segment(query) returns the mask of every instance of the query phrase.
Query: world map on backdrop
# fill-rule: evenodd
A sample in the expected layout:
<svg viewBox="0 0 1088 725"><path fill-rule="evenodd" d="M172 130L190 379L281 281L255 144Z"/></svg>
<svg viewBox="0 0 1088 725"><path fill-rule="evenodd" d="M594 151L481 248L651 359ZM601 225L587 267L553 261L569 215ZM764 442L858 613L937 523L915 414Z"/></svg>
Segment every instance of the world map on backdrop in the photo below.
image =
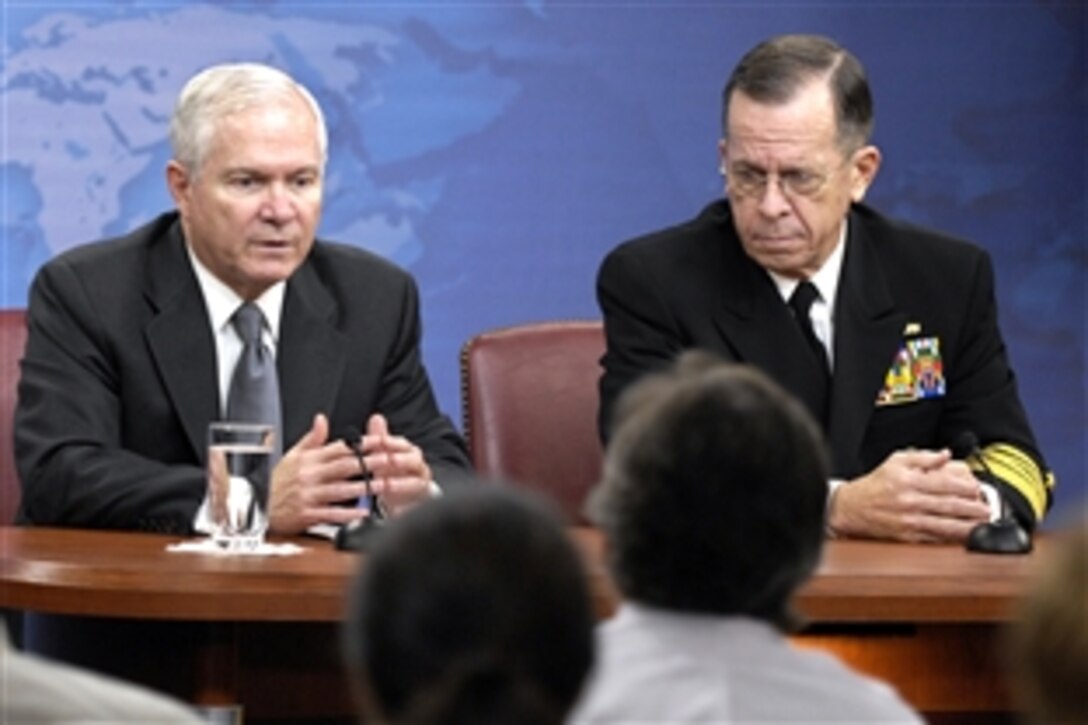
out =
<svg viewBox="0 0 1088 725"><path fill-rule="evenodd" d="M1083 440L1067 431L1084 429L1084 67L1085 12L1058 3L997 12L969 7L891 16L820 4L728 10L708 4L555 3L539 0L507 3L62 3L4 4L3 159L3 307L23 307L32 275L45 260L71 246L128 231L171 206L163 178L169 115L179 88L195 71L219 61L258 60L282 67L313 90L327 115L332 140L321 236L364 246L409 269L420 283L425 327L424 354L442 404L455 418L459 408L456 358L461 342L482 329L533 319L599 316L592 296L596 266L610 247L625 238L685 219L721 192L714 159L717 91L739 53L766 35L800 27L836 36L866 61L878 95L878 134L886 161L870 201L887 212L984 242L994 255L999 275L1002 319L1033 422L1063 476L1084 479Z"/></svg>
<svg viewBox="0 0 1088 725"><path fill-rule="evenodd" d="M163 183L163 165L170 155L166 139L170 114L180 86L199 69L216 62L254 58L280 66L317 93L337 146L331 159L323 234L336 239L363 240L375 251L409 266L425 250L417 229L418 220L431 213L445 183L442 165L389 180L376 179L372 169L427 158L494 123L517 90L515 85L479 62L469 69L448 71L409 37L423 28L391 29L328 12L313 18L279 18L234 12L209 5L196 5L171 11L128 12L115 19L108 10L48 14L23 30L6 60L9 79L4 90L12 130L5 159L20 171L8 171L15 217L35 223L18 229L20 247L42 241L49 255L101 236L123 233L170 205ZM180 37L198 39L200 53L159 53ZM442 124L412 124L412 117L455 107L459 112L442 116ZM398 91L409 88L427 88L424 105ZM116 59L111 49L125 49Z"/></svg>
<svg viewBox="0 0 1088 725"><path fill-rule="evenodd" d="M5 109L4 306L23 306L32 275L46 259L74 245L127 232L172 205L163 182L169 116L178 90L193 73L218 61L259 60L284 68L314 91L328 119L331 144L321 236L366 247L411 270L420 284L426 321L425 354L444 409L457 413L456 359L459 345L474 332L529 317L596 317L591 291L598 252L584 242L595 238L598 249L669 218L662 207L682 197L659 187L669 174L661 153L648 153L641 163L653 173L644 177L616 175L625 144L646 146L647 131L621 107L593 107L604 91L585 69L586 58L565 58L540 2L469 6L420 13L410 5L320 5L230 2L157 4L35 4L33 9L7 10L4 99ZM647 198L633 213L625 210L622 231L588 188ZM546 202L538 202L542 178L588 157L576 185L563 181ZM552 115L539 137L526 136L526 125ZM496 189L505 195L497 216Z"/></svg>

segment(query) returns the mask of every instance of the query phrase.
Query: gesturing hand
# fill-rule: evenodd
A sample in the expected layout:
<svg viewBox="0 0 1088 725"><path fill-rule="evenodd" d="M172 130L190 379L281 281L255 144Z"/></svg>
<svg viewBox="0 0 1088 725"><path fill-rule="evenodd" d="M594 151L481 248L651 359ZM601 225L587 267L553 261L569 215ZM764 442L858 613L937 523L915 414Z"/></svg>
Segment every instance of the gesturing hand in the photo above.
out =
<svg viewBox="0 0 1088 725"><path fill-rule="evenodd" d="M282 534L297 534L318 523L343 524L360 519L366 515L366 510L340 504L355 500L366 493L365 483L349 480L359 474L359 463L353 452L340 440L328 442L329 424L325 415L317 414L314 419L311 429L286 453L273 470L269 502L270 531Z"/></svg>
<svg viewBox="0 0 1088 725"><path fill-rule="evenodd" d="M366 464L373 475L374 492L381 496L384 504L389 511L394 514L428 497L431 490L432 474L420 448L402 436L390 435L386 419L381 414L374 414L369 418L362 445Z"/></svg>

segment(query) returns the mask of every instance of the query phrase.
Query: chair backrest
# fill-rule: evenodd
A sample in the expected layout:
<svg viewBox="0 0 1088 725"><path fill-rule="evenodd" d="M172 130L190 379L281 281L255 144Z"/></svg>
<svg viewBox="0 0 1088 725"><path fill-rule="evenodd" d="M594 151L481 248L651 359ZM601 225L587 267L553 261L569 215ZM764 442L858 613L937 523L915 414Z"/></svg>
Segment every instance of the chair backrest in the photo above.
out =
<svg viewBox="0 0 1088 725"><path fill-rule="evenodd" d="M605 347L602 324L597 321L555 321L525 324L481 333L470 339L462 348L460 360L464 428L474 466L481 475L534 489L555 500L571 523L585 523L581 508L589 490L601 474L602 450L597 426L599 362Z"/></svg>
<svg viewBox="0 0 1088 725"><path fill-rule="evenodd" d="M14 520L19 504L21 491L13 454L13 419L17 396L17 386L20 375L19 366L25 348L26 336L25 311L21 309L0 309L0 525L10 525Z"/></svg>

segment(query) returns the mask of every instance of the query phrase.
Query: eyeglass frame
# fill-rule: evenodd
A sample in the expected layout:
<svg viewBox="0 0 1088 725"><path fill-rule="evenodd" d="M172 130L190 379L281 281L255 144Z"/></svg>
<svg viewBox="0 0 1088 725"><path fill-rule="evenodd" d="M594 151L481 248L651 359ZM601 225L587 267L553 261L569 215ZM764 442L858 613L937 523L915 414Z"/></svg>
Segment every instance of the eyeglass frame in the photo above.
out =
<svg viewBox="0 0 1088 725"><path fill-rule="evenodd" d="M731 182L737 180L736 171L730 172L723 158L720 171L726 182L726 190L729 195L741 198L758 199L763 197L773 178L780 193L787 198L796 199L801 198L810 199L819 195L826 187L833 177L854 159L856 152L848 155L830 170L824 173L817 173L802 169L790 169L784 173L776 172L768 173L749 167L744 173L749 173L759 180L746 188L735 188ZM810 189L796 190L788 180L790 174L807 174L814 177L816 185ZM747 182L742 182L739 186L744 187Z"/></svg>

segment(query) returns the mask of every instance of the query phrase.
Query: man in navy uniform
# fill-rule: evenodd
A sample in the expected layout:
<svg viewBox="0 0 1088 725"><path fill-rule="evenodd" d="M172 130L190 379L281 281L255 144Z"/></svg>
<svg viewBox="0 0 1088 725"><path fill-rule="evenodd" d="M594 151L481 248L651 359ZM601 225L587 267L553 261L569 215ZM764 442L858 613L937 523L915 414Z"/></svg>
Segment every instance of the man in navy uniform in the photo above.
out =
<svg viewBox="0 0 1088 725"><path fill-rule="evenodd" d="M869 142L873 123L872 98L862 66L849 52L824 37L791 34L763 42L743 57L725 87L719 159L727 198L713 203L689 222L627 242L606 256L598 275L598 297L604 318L607 344L601 388L601 435L609 438L616 399L638 376L663 368L684 349L701 348L760 368L802 401L822 424L832 453L828 527L834 535L917 541L963 541L974 527L1008 510L1029 531L1049 508L1053 479L1039 452L1019 398L998 326L991 261L985 252L966 243L886 218L861 203L881 164L880 151Z"/></svg>

